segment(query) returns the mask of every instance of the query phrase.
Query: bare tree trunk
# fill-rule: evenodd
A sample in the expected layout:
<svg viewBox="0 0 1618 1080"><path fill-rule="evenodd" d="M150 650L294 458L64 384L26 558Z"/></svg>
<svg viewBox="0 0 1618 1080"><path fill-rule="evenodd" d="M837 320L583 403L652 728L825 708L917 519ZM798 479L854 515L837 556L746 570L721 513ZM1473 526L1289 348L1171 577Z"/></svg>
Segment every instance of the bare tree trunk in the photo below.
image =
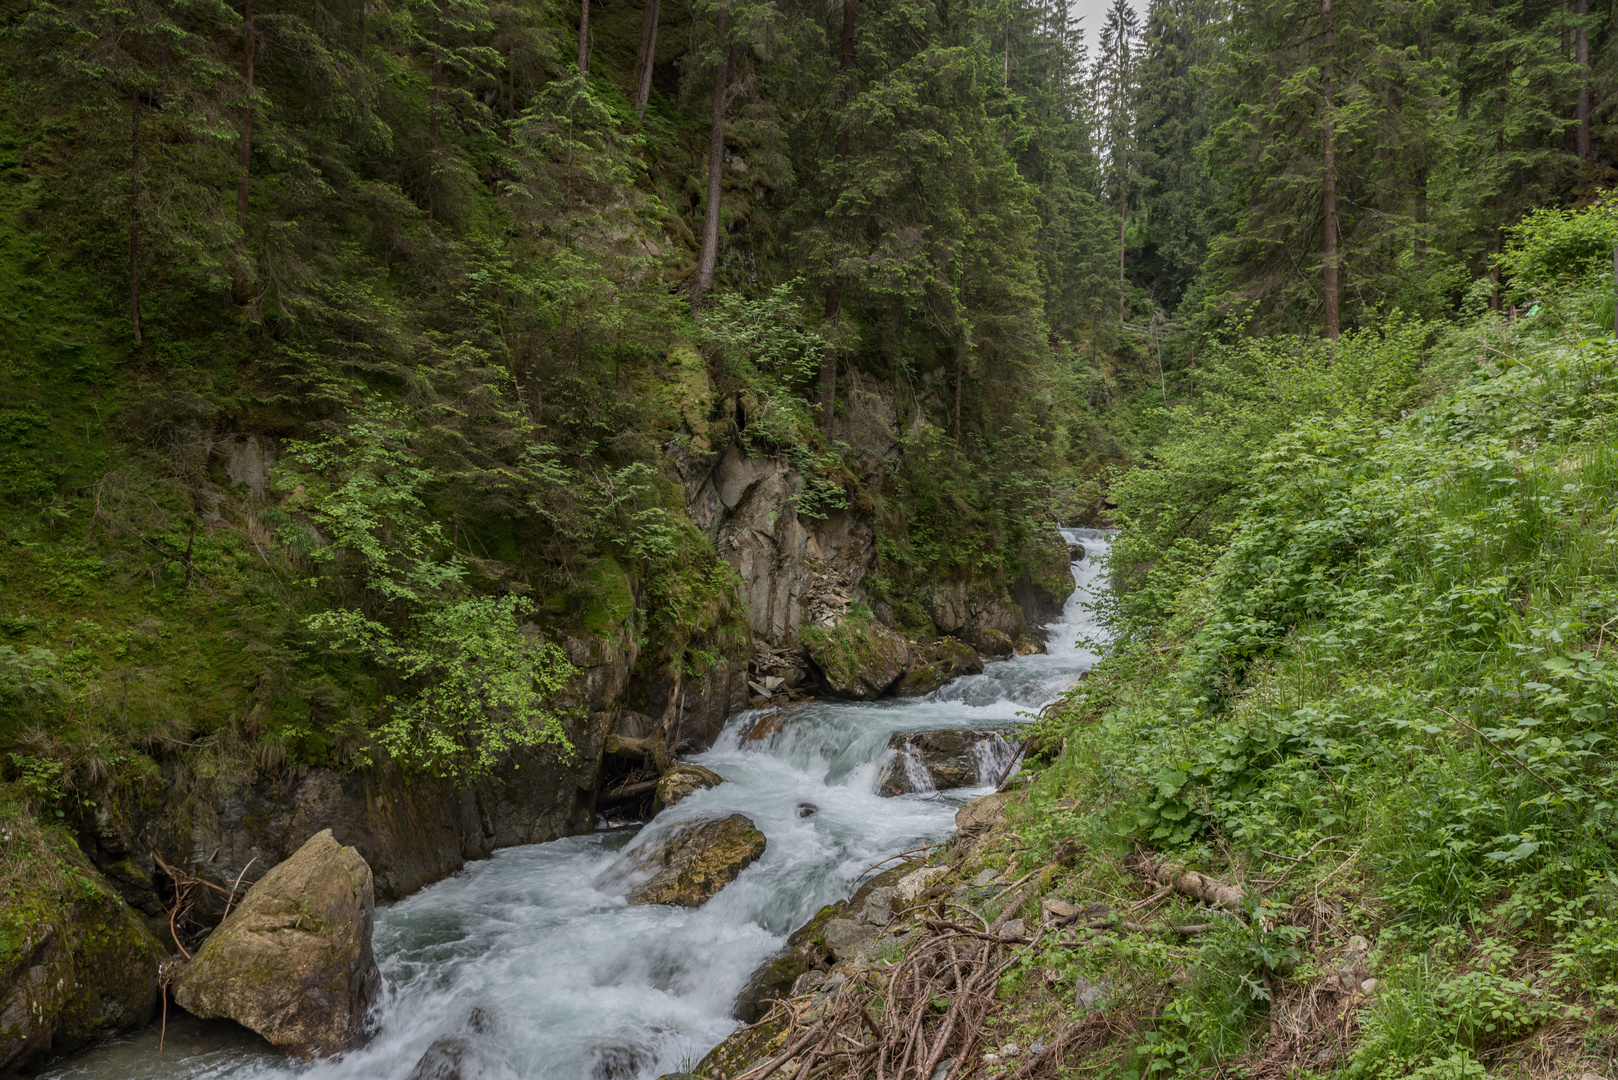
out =
<svg viewBox="0 0 1618 1080"><path fill-rule="evenodd" d="M961 425L965 360L970 348L970 331L963 327L957 350L955 375L954 428L955 446L959 447L961 443Z"/></svg>
<svg viewBox="0 0 1618 1080"><path fill-rule="evenodd" d="M245 303L247 298L245 268L250 186L250 169L252 146L253 111L251 101L254 90L254 67L255 33L253 0L245 0L244 25L244 83L248 100L242 111L242 127L237 198L237 223L241 246L234 274L233 292L237 303Z"/></svg>
<svg viewBox="0 0 1618 1080"><path fill-rule="evenodd" d="M852 77L855 22L854 0L844 0L842 46L840 71L843 82L841 96L844 122L838 136L836 153L839 164L847 159L849 148L849 138L847 130L847 110L852 98ZM834 414L837 360L834 350L828 349L822 358L818 378L822 429L829 438ZM839 321L842 295L842 280L835 273L828 287L825 304L825 315L828 322Z"/></svg>
<svg viewBox="0 0 1618 1080"><path fill-rule="evenodd" d="M1119 302L1119 315L1120 327L1126 322L1126 302L1125 259L1127 202L1124 192L1123 178L1120 176L1120 188L1119 271L1118 280Z"/></svg>
<svg viewBox="0 0 1618 1080"><path fill-rule="evenodd" d="M359 62L364 63L366 39L366 0L359 0L357 16L357 45L356 56Z"/></svg>
<svg viewBox="0 0 1618 1080"><path fill-rule="evenodd" d="M430 143L427 173L427 213L429 225L435 220L436 208L436 176L440 154L441 140L440 107L442 76L442 61L435 56L433 65L430 98Z"/></svg>
<svg viewBox="0 0 1618 1080"><path fill-rule="evenodd" d="M834 413L837 370L837 358L834 345L826 348L821 358L818 374L818 399L822 431L828 438L831 434ZM840 320L840 313L842 286L841 281L835 278L828 287L825 303L825 316L828 323L835 323Z"/></svg>
<svg viewBox="0 0 1618 1080"><path fill-rule="evenodd" d="M660 0L643 0L643 21L636 70L636 87L633 103L638 115L643 117L648 103L651 88L653 68L655 64L657 34L660 16Z"/></svg>
<svg viewBox="0 0 1618 1080"><path fill-rule="evenodd" d="M581 75L587 75L588 69L590 42L590 0L581 0L581 10L579 28L577 69Z"/></svg>
<svg viewBox="0 0 1618 1080"><path fill-rule="evenodd" d="M507 93L507 120L507 136L508 148L513 142L516 111L515 102L515 29L513 35L513 40L508 46L507 66L508 70Z"/></svg>
<svg viewBox="0 0 1618 1080"><path fill-rule="evenodd" d="M143 336L139 290L139 187L140 109L139 96L136 92L132 97L131 184L130 190L129 249L130 309L134 342L137 347L143 346Z"/></svg>
<svg viewBox="0 0 1618 1080"><path fill-rule="evenodd" d="M1577 152L1582 164L1588 169L1592 163L1589 42L1588 25L1588 0L1577 0L1576 9L1579 21L1576 31L1576 46L1579 80L1577 103Z"/></svg>
<svg viewBox="0 0 1618 1080"><path fill-rule="evenodd" d="M1339 337L1339 299L1335 154L1335 131L1333 109L1334 24L1331 0L1322 0L1322 10L1325 27L1326 60L1322 72L1323 98L1323 170L1324 176L1323 215L1324 219L1323 240L1325 308L1324 318L1326 338L1335 342Z"/></svg>
<svg viewBox="0 0 1618 1080"><path fill-rule="evenodd" d="M697 281L692 300L692 308L700 308L703 299L712 286L717 263L717 250L719 242L725 119L730 75L734 60L734 50L727 48L724 59L715 73L708 168L708 189ZM728 13L721 7L716 20L717 36L722 43L728 32Z"/></svg>

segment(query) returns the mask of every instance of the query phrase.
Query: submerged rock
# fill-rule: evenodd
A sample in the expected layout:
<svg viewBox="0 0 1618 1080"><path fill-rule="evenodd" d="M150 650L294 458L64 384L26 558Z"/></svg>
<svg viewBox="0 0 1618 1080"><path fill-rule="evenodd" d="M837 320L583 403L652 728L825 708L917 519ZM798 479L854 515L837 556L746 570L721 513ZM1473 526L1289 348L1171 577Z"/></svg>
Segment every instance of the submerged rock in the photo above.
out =
<svg viewBox="0 0 1618 1080"><path fill-rule="evenodd" d="M658 780L655 790L652 809L654 815L676 804L697 791L715 787L723 782L723 778L711 770L694 764L676 764Z"/></svg>
<svg viewBox="0 0 1618 1080"><path fill-rule="evenodd" d="M622 856L596 879L595 888L624 895L630 904L671 904L697 908L721 890L764 853L767 841L751 820L740 814L733 814L726 818L684 822L667 834Z"/></svg>
<svg viewBox="0 0 1618 1080"><path fill-rule="evenodd" d="M915 732L896 732L889 739L890 755L886 756L879 775L878 795L888 797L913 792L927 792L995 784L1014 754L1003 729L970 729L962 728Z"/></svg>
<svg viewBox="0 0 1618 1080"><path fill-rule="evenodd" d="M373 885L371 870L355 848L338 845L328 828L310 838L293 856L272 868L249 892L239 908L221 924L173 982L175 1001L199 1018L227 1017L257 1032L283 1052L304 1059L333 1055L358 1045L365 1038L367 1011L380 992L380 976L372 955Z"/></svg>
<svg viewBox="0 0 1618 1080"><path fill-rule="evenodd" d="M911 650L911 663L894 691L900 696L917 696L930 693L960 675L981 673L984 661L972 647L952 637L946 637L937 642Z"/></svg>
<svg viewBox="0 0 1618 1080"><path fill-rule="evenodd" d="M867 700L881 696L897 684L910 662L909 646L904 638L873 619L842 618L831 626L817 625L804 629L802 637L812 659L822 672L828 691L837 697Z"/></svg>
<svg viewBox="0 0 1618 1080"><path fill-rule="evenodd" d="M477 1052L478 1037L490 1034L496 1025L496 1012L490 1005L480 1002L471 1007L454 1030L439 1036L429 1046L405 1080L481 1080L488 1072Z"/></svg>

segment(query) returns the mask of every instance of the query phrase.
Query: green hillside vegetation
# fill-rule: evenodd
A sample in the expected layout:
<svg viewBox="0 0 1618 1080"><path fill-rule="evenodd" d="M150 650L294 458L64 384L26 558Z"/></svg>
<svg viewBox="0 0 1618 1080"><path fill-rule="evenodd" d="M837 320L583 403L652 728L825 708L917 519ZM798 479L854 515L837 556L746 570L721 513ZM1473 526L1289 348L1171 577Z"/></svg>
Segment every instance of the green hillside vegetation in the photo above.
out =
<svg viewBox="0 0 1618 1080"><path fill-rule="evenodd" d="M0 297L6 344L0 374L1 768L49 813L67 812L112 781L140 785L182 751L194 767L240 778L297 764L363 765L383 754L434 772L481 774L509 747L561 739L566 634L636 636L642 677L702 669L749 646L730 571L689 521L671 458L739 444L787 460L806 477L799 514L852 509L876 520L883 554L871 591L911 615L917 583L961 577L1000 589L1026 571L1025 544L1056 515L1069 455L1087 453L1071 403L1077 353L1046 327L1047 297L1090 295L1070 282L1083 232L1043 237L1040 205L1078 198L1085 176L1020 171L1011 149L1086 162L1069 27L1035 20L1020 31L1032 104L1006 91L986 14L908 2L862 15L858 94L847 109L836 91L841 13L757 4L663 12L648 106L633 104L641 5L605 4L594 16L585 68L576 62L578 8L484 3L374 5L34 2L4 12ZM730 79L718 276L693 311L713 85L717 69ZM889 386L907 442L896 462L832 438L827 406L846 414L853 387ZM924 192L894 174L928 161Z"/></svg>
<svg viewBox="0 0 1618 1080"><path fill-rule="evenodd" d="M1080 947L1041 946L1001 986L1012 1022L1039 1034L1073 1022L1076 978L1105 986L1111 1036L1067 1062L1109 1075L1429 1077L1567 1075L1613 1067L1612 1019L1618 1004L1618 850L1614 846L1614 615L1617 598L1618 348L1612 330L1611 256L1618 216L1546 211L1521 225L1507 260L1524 317L1442 326L1404 323L1346 338L1336 351L1289 339L1234 345L1210 363L1213 391L1164 446L1157 465L1129 477L1113 567L1124 584L1111 617L1123 638L1040 730L1046 763L1011 826L1019 837L1014 876L1048 865L1040 885L1079 906L1099 900L1157 928L1144 933L1090 932ZM1239 887L1245 898L1217 914L1144 880L1142 866L1165 859ZM1343 992L1337 968L1352 934L1369 939L1369 991ZM1156 559L1163 522L1196 516L1204 525ZM1177 937L1163 928L1210 923L1206 933ZM1287 370L1285 394L1263 373ZM985 856L999 865L1009 840Z"/></svg>

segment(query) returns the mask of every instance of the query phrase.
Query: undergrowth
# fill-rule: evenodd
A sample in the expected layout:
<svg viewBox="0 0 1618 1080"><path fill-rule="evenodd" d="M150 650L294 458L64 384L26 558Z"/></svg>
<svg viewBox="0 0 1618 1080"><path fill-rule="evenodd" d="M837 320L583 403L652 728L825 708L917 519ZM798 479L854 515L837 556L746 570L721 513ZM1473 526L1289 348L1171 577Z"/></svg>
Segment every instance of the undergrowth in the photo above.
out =
<svg viewBox="0 0 1618 1080"><path fill-rule="evenodd" d="M1121 634L1112 652L1040 727L1045 766L1013 823L1023 869L1046 865L1050 895L1138 908L1167 902L1182 922L1208 920L1180 897L1146 903L1138 860L1168 858L1242 887L1247 902L1195 936L1127 934L1032 954L1003 990L1054 982L1069 1001L1086 985L1110 986L1122 1034L1070 1064L1117 1076L1548 1076L1609 1069L1618 1057L1611 1035L1618 1002L1618 890L1615 631L1618 627L1618 352L1599 293L1608 284L1549 249L1609 226L1602 210L1537 218L1516 235L1517 287L1538 297L1532 313L1510 324L1492 316L1456 330L1393 325L1382 339L1291 352L1312 411L1272 425L1246 462L1254 427L1191 425L1159 462L1216 461L1229 487L1174 485L1166 473L1133 482L1134 515L1114 550L1124 592L1111 616ZM1338 975L1355 934L1367 939L1369 980ZM1205 515L1194 539L1165 538L1157 523ZM1410 363L1392 372L1353 361L1392 350ZM1247 346L1219 375L1233 383L1254 351ZM1374 371L1389 393L1365 393L1365 373ZM1448 385L1419 409L1407 397ZM1528 280L1531 266L1554 267L1556 277ZM1230 394L1209 415L1230 416Z"/></svg>

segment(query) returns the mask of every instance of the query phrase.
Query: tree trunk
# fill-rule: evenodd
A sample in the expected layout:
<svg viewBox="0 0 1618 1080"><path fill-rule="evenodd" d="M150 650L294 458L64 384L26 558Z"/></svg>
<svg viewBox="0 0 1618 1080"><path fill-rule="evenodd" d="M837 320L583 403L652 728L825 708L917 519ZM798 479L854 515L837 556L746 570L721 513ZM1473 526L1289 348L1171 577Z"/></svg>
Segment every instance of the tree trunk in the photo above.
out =
<svg viewBox="0 0 1618 1080"><path fill-rule="evenodd" d="M138 168L140 139L139 116L139 94L132 94L131 185L130 191L129 248L130 309L134 342L137 347L143 346L143 341L139 289L139 177Z"/></svg>
<svg viewBox="0 0 1618 1080"><path fill-rule="evenodd" d="M1118 280L1119 302L1119 315L1120 327L1126 322L1125 259L1126 229L1127 202L1124 192L1124 183L1122 175L1120 181L1120 190L1119 271Z"/></svg>
<svg viewBox="0 0 1618 1080"><path fill-rule="evenodd" d="M1335 342L1339 337L1339 301L1335 153L1335 136L1333 106L1334 25L1331 0L1322 0L1322 12L1324 21L1326 58L1322 73L1323 101L1323 215L1324 219L1323 242L1325 308L1324 317L1325 336Z"/></svg>
<svg viewBox="0 0 1618 1080"><path fill-rule="evenodd" d="M840 70L843 82L840 94L843 110L842 117L843 123L837 139L836 153L839 164L846 160L849 149L849 138L847 130L847 108L852 98L852 77L855 22L854 0L844 0L842 46ZM837 359L831 348L821 359L818 381L822 430L829 438L834 415ZM842 282L835 271L827 289L825 313L827 323L834 323L840 319Z"/></svg>
<svg viewBox="0 0 1618 1080"><path fill-rule="evenodd" d="M818 373L818 399L822 431L829 439L834 413L837 370L837 359L834 346L827 348L821 358ZM842 285L840 280L834 277L827 290L825 305L825 315L827 323L836 323L840 318Z"/></svg>
<svg viewBox="0 0 1618 1080"><path fill-rule="evenodd" d="M586 75L588 71L590 40L590 0L581 0L581 10L579 28L577 67L580 75Z"/></svg>
<svg viewBox="0 0 1618 1080"><path fill-rule="evenodd" d="M244 84L248 100L242 111L242 127L237 198L237 222L241 245L234 276L234 296L238 304L247 300L245 268L250 186L250 167L252 147L253 110L251 100L254 90L254 65L255 33L253 0L245 0L244 25Z"/></svg>
<svg viewBox="0 0 1618 1080"><path fill-rule="evenodd" d="M1579 80L1577 103L1577 152L1582 164L1588 169L1592 164L1589 42L1588 25L1588 0L1577 0L1576 9L1579 21L1576 31L1576 46Z"/></svg>
<svg viewBox="0 0 1618 1080"><path fill-rule="evenodd" d="M955 375L955 396L953 413L955 445L959 448L961 441L961 425L965 359L970 347L970 331L963 327L958 345Z"/></svg>
<svg viewBox="0 0 1618 1080"><path fill-rule="evenodd" d="M636 87L633 103L638 115L643 118L649 99L656 52L657 34L660 16L660 0L643 0L643 21L636 70Z"/></svg>
<svg viewBox="0 0 1618 1080"><path fill-rule="evenodd" d="M734 60L734 50L727 48L722 62L715 73L709 154L707 200L698 269L698 277L692 300L693 308L700 308L703 299L712 286L717 263L717 250L719 242L725 119L729 81ZM728 32L728 13L721 7L716 20L717 36L722 44Z"/></svg>
<svg viewBox="0 0 1618 1080"><path fill-rule="evenodd" d="M435 54L432 72L430 99L430 144L427 174L427 214L429 225L435 220L436 204L436 178L441 144L440 105L442 78L442 60ZM435 40L442 41L441 24L435 28Z"/></svg>
<svg viewBox="0 0 1618 1080"><path fill-rule="evenodd" d="M515 40L508 47L508 54L507 58L508 76L507 88L508 108L507 139L508 147L513 144L516 112L515 107ZM515 37L515 29L512 36Z"/></svg>
<svg viewBox="0 0 1618 1080"><path fill-rule="evenodd" d="M362 65L364 61L366 38L366 0L359 0L357 15L357 46L356 57Z"/></svg>

